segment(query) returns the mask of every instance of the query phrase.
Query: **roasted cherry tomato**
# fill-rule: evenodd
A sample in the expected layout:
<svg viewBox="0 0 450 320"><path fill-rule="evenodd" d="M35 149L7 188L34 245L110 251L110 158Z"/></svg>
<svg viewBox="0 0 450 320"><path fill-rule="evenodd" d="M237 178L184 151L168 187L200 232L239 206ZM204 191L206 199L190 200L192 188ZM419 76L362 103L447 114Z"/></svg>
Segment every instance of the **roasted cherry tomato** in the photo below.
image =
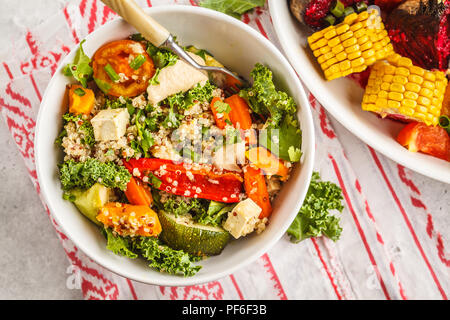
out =
<svg viewBox="0 0 450 320"><path fill-rule="evenodd" d="M407 147L408 150L414 152L422 152L445 160L450 161L450 138L446 130L438 126L428 126L423 123L413 122L404 127L397 136L397 141L403 146Z"/></svg>
<svg viewBox="0 0 450 320"><path fill-rule="evenodd" d="M128 97L133 97L138 95L145 91L148 85L148 81L152 78L155 72L153 61L147 53L144 46L139 42L128 40L119 40L107 43L98 49L94 55L92 61L92 65L94 74L94 78L101 82L105 83L106 89L102 88L108 95L117 97L121 96Z"/></svg>

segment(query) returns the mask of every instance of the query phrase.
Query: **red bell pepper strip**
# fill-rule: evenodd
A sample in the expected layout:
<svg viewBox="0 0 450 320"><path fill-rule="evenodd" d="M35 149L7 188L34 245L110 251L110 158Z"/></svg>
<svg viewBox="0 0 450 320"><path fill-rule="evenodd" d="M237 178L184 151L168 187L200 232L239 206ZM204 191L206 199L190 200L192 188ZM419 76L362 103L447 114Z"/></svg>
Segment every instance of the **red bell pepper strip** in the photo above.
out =
<svg viewBox="0 0 450 320"><path fill-rule="evenodd" d="M189 164L177 162L171 160L152 158L142 158L140 159L134 159L124 162L124 166L129 170L131 174L139 172L141 178L147 176L151 173L162 182L157 185L153 184L155 188L177 195L188 197L199 198L228 203L234 203L239 201L239 196L243 188L243 179L241 175L237 173L225 170L220 172L216 171L212 168L202 167L199 169Z"/></svg>
<svg viewBox="0 0 450 320"><path fill-rule="evenodd" d="M444 128L437 126L428 126L420 122L412 122L404 127L399 133L396 140L403 146L407 147L408 150L412 152L422 152L447 161L450 161L450 137Z"/></svg>

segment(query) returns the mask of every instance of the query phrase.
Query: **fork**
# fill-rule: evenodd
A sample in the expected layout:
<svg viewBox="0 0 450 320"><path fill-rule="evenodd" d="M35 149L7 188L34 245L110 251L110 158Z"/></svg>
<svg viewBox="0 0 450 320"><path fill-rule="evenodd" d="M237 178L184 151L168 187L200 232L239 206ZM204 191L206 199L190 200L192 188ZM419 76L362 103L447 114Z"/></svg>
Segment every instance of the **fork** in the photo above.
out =
<svg viewBox="0 0 450 320"><path fill-rule="evenodd" d="M114 11L126 21L136 28L136 30L141 33L143 37L157 47L168 48L180 58L195 68L201 70L208 72L209 75L216 74L211 78L215 80L217 76L221 79L227 75L238 81L242 86L246 86L247 84L246 80L236 75L226 68L200 65L180 46L176 43L174 38L168 30L166 29L155 20L144 12L142 8L133 0L100 0ZM217 85L223 89L227 95L233 94L234 92L233 88L228 87L224 87L225 81L215 81Z"/></svg>

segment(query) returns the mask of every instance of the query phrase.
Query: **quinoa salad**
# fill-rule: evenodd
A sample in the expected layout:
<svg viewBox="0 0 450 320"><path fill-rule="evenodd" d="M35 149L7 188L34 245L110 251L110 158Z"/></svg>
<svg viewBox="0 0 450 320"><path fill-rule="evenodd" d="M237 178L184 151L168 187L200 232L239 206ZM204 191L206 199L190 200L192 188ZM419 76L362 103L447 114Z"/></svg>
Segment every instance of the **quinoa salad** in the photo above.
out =
<svg viewBox="0 0 450 320"><path fill-rule="evenodd" d="M72 80L67 86L68 104L64 106L61 132L54 143L62 149L64 157L58 168L64 199L72 202L84 216L98 226L100 232L105 236L107 249L118 255L146 260L151 268L174 275L193 276L201 269L201 260L211 256L219 255L229 242L256 236L264 231L270 220L277 195L302 157L301 146L301 131L295 102L287 93L276 88L269 67L257 63L251 72L252 84L246 85L229 76L213 77L187 64L169 50L155 47L139 34L133 34L129 38L101 44L91 58L85 54L82 40L74 61L64 66L63 73ZM223 66L208 51L191 46L183 47L200 65Z"/></svg>

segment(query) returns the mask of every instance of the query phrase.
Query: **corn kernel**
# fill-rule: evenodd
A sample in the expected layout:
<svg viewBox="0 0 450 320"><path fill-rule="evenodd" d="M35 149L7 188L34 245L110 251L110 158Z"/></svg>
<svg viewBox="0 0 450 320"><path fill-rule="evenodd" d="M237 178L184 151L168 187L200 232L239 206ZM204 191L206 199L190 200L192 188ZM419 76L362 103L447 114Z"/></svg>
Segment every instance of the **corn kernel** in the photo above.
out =
<svg viewBox="0 0 450 320"><path fill-rule="evenodd" d="M398 92L401 93L405 92L405 88L402 84L396 83L392 83L390 86L390 91L394 92Z"/></svg>
<svg viewBox="0 0 450 320"><path fill-rule="evenodd" d="M417 100L418 103L424 106L430 106L431 104L431 100L425 97L421 96L419 96L419 98Z"/></svg>
<svg viewBox="0 0 450 320"><path fill-rule="evenodd" d="M335 54L337 54L343 51L344 51L344 47L340 44L332 48L332 52Z"/></svg>
<svg viewBox="0 0 450 320"><path fill-rule="evenodd" d="M370 96L369 94L369 99L368 99L370 103L375 103L377 98L377 95L371 94Z"/></svg>
<svg viewBox="0 0 450 320"><path fill-rule="evenodd" d="M442 92L444 92L444 91L446 87L446 82L442 81L438 81L440 82L436 82L435 87Z"/></svg>
<svg viewBox="0 0 450 320"><path fill-rule="evenodd" d="M422 85L425 88L429 88L427 89L434 90L435 88L435 84L432 82L428 81L424 81Z"/></svg>
<svg viewBox="0 0 450 320"><path fill-rule="evenodd" d="M359 50L360 48L361 47L357 44L354 45L346 48L345 47L345 51L348 53L351 53Z"/></svg>
<svg viewBox="0 0 450 320"><path fill-rule="evenodd" d="M414 114L415 110L412 108L407 107L403 106L402 105L399 109L400 114L402 114L407 116L411 116Z"/></svg>
<svg viewBox="0 0 450 320"><path fill-rule="evenodd" d="M420 91L419 94L422 96L426 97L430 99L432 99L433 95L433 91L427 88L423 87Z"/></svg>
<svg viewBox="0 0 450 320"><path fill-rule="evenodd" d="M336 27L336 31L338 35L344 34L346 32L350 29L349 25L345 24L341 25L340 25Z"/></svg>
<svg viewBox="0 0 450 320"><path fill-rule="evenodd" d="M401 56L395 53L396 54L393 54L388 57L387 56L387 61L391 64L395 66L397 65L397 60L401 58Z"/></svg>
<svg viewBox="0 0 450 320"><path fill-rule="evenodd" d="M335 28L330 29L329 31L325 32L323 36L324 38L329 40L330 39L336 36L337 34Z"/></svg>
<svg viewBox="0 0 450 320"><path fill-rule="evenodd" d="M396 92L389 92L388 95L389 99L398 101L402 101L404 96L403 95L402 93Z"/></svg>
<svg viewBox="0 0 450 320"><path fill-rule="evenodd" d="M410 82L405 85L406 90L418 93L419 92L421 88L418 84Z"/></svg>
<svg viewBox="0 0 450 320"><path fill-rule="evenodd" d="M361 51L365 51L372 48L373 47L373 43L370 41L365 42L364 44L360 45L360 49Z"/></svg>
<svg viewBox="0 0 450 320"><path fill-rule="evenodd" d="M367 20L369 16L369 13L366 11L364 11L360 13L357 18L357 21L360 21Z"/></svg>
<svg viewBox="0 0 450 320"><path fill-rule="evenodd" d="M407 83L408 83L408 78L404 76L401 76L397 75L393 77L393 82L398 83L404 85Z"/></svg>
<svg viewBox="0 0 450 320"><path fill-rule="evenodd" d="M346 48L354 45L357 44L357 39L353 37L351 38L350 38L342 42L342 45Z"/></svg>
<svg viewBox="0 0 450 320"><path fill-rule="evenodd" d="M416 118L425 122L426 118L426 115L422 113L418 112L415 112L413 116Z"/></svg>
<svg viewBox="0 0 450 320"><path fill-rule="evenodd" d="M387 91L389 91L390 87L390 83L388 82L383 82L381 85L381 89Z"/></svg>
<svg viewBox="0 0 450 320"><path fill-rule="evenodd" d="M417 66L412 66L410 67L409 68L410 72L413 74L420 76L424 76L425 72L425 70Z"/></svg>
<svg viewBox="0 0 450 320"><path fill-rule="evenodd" d="M333 58L327 60L321 65L322 69L326 69L330 66L331 66L336 63L338 62L337 58L333 57Z"/></svg>
<svg viewBox="0 0 450 320"><path fill-rule="evenodd" d="M420 76L413 74L411 74L408 78L409 81L412 82L416 83L420 85L422 84L423 80L424 79Z"/></svg>
<svg viewBox="0 0 450 320"><path fill-rule="evenodd" d="M397 67L394 74L403 76L407 77L411 74L410 73L408 69L403 67Z"/></svg>
<svg viewBox="0 0 450 320"><path fill-rule="evenodd" d="M363 45L365 43L369 42L369 37L367 36L362 36L364 37L357 38L357 42L359 45Z"/></svg>
<svg viewBox="0 0 450 320"><path fill-rule="evenodd" d="M404 106L408 108L414 109L416 107L417 103L415 100L407 99L403 99L401 102L402 106Z"/></svg>
<svg viewBox="0 0 450 320"><path fill-rule="evenodd" d="M378 97L381 98L388 98L388 91L382 90L381 89L378 93Z"/></svg>
<svg viewBox="0 0 450 320"><path fill-rule="evenodd" d="M349 68L351 69L347 69L342 72L342 76L344 77L354 72L353 68Z"/></svg>
<svg viewBox="0 0 450 320"><path fill-rule="evenodd" d="M347 58L349 59L347 60L353 60L361 56L361 51L355 51L355 52L348 54Z"/></svg>
<svg viewBox="0 0 450 320"><path fill-rule="evenodd" d="M339 37L335 37L328 41L328 45L329 47L334 48L336 46L340 44L341 40L340 41Z"/></svg>
<svg viewBox="0 0 450 320"><path fill-rule="evenodd" d="M318 63L321 65L327 60L325 56L323 54L321 57L320 55L317 59Z"/></svg>
<svg viewBox="0 0 450 320"><path fill-rule="evenodd" d="M357 21L358 15L357 13L353 13L349 15L344 18L343 23L351 25L356 19Z"/></svg>
<svg viewBox="0 0 450 320"><path fill-rule="evenodd" d="M318 50L323 54L324 54L331 51L331 48L328 46L323 46L325 47L322 47Z"/></svg>
<svg viewBox="0 0 450 320"><path fill-rule="evenodd" d="M331 66L327 69L330 70L331 73L336 73L340 72L340 69L338 64L335 64Z"/></svg>
<svg viewBox="0 0 450 320"><path fill-rule="evenodd" d="M376 62L376 57L374 56L367 58L365 62L367 66L368 65L371 65Z"/></svg>
<svg viewBox="0 0 450 320"><path fill-rule="evenodd" d="M388 103L388 100L384 98L378 98L375 102L375 106L382 108L386 107Z"/></svg>
<svg viewBox="0 0 450 320"><path fill-rule="evenodd" d="M389 100L388 101L388 107L391 108L398 109L401 105L399 101Z"/></svg>
<svg viewBox="0 0 450 320"><path fill-rule="evenodd" d="M347 54L344 52L340 52L340 53L336 55L337 62L338 60L339 62L345 60L347 58Z"/></svg>
<svg viewBox="0 0 450 320"><path fill-rule="evenodd" d="M445 79L445 74L443 72L439 71L437 71L436 73L435 71L435 76L437 81L440 81Z"/></svg>
<svg viewBox="0 0 450 320"><path fill-rule="evenodd" d="M430 106L428 111L435 116L440 116L440 108L439 108L434 105L432 105Z"/></svg>
<svg viewBox="0 0 450 320"><path fill-rule="evenodd" d="M404 94L405 98L409 99L414 100L414 101L418 99L419 95L415 92L410 91L406 91ZM404 86L407 87L407 85Z"/></svg>
<svg viewBox="0 0 450 320"><path fill-rule="evenodd" d="M418 112L426 114L428 112L428 108L427 107L422 105L418 105L415 109L417 113Z"/></svg>
<svg viewBox="0 0 450 320"><path fill-rule="evenodd" d="M357 58L351 61L351 64L353 68L359 67L360 66L364 64L365 60L364 58L360 57L358 58Z"/></svg>
<svg viewBox="0 0 450 320"><path fill-rule="evenodd" d="M343 71L351 68L351 62L347 60L345 61L343 61L339 63L340 70Z"/></svg>
<svg viewBox="0 0 450 320"><path fill-rule="evenodd" d="M362 53L362 57L366 59L371 57L375 55L375 51L372 49L368 50L367 50L363 52Z"/></svg>
<svg viewBox="0 0 450 320"><path fill-rule="evenodd" d="M356 38L360 38L364 36L366 36L366 30L364 29L360 29L356 30L352 30L354 34L354 35Z"/></svg>
<svg viewBox="0 0 450 320"><path fill-rule="evenodd" d="M313 51L313 55L317 58L321 56L322 54L320 51L320 49L315 50Z"/></svg>
<svg viewBox="0 0 450 320"><path fill-rule="evenodd" d="M382 79L383 82L386 82L391 83L393 79L393 76L391 75L384 75Z"/></svg>
<svg viewBox="0 0 450 320"><path fill-rule="evenodd" d="M356 73L358 73L363 71L368 68L367 67L366 65L365 65L361 65L363 66L353 67L353 71Z"/></svg>
<svg viewBox="0 0 450 320"><path fill-rule="evenodd" d="M431 82L435 82L436 80L436 76L434 72L428 71L424 73L424 79L429 81Z"/></svg>
<svg viewBox="0 0 450 320"><path fill-rule="evenodd" d="M403 57L401 57L398 61L397 63L398 67L407 67L407 68L412 66L412 62L409 58Z"/></svg>

